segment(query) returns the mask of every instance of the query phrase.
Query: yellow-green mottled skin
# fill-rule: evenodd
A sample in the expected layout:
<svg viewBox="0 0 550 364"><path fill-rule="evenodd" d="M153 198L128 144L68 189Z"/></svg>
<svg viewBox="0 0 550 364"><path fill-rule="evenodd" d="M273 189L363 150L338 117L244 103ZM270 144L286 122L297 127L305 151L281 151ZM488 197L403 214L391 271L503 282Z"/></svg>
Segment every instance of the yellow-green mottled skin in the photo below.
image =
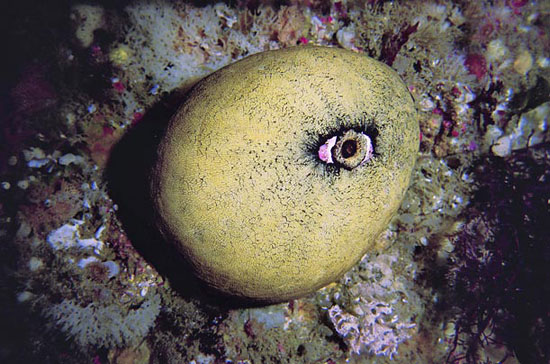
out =
<svg viewBox="0 0 550 364"><path fill-rule="evenodd" d="M256 54L217 71L196 85L170 123L159 151L159 161L151 184L161 229L178 247L204 281L223 292L260 301L283 301L308 294L337 279L354 265L374 244L374 240L386 226L399 205L407 187L418 149L419 131L415 108L407 88L391 68L364 55L336 48L302 46ZM346 127L364 130L377 130L378 136L374 136L375 156L367 163L351 170L330 168L316 156L317 148L333 133Z"/></svg>

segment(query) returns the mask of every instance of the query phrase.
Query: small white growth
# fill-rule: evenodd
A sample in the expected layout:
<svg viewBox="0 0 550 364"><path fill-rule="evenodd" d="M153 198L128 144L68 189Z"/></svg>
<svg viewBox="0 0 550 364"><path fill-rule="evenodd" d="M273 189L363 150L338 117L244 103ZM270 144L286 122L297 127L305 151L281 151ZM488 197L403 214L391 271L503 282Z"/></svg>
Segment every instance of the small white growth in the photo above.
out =
<svg viewBox="0 0 550 364"><path fill-rule="evenodd" d="M155 84L149 91L149 92L151 95L155 95L157 94L160 87L160 85L159 84Z"/></svg>
<svg viewBox="0 0 550 364"><path fill-rule="evenodd" d="M31 257L28 264L29 269L33 272L37 271L43 267L43 261L40 259L36 257Z"/></svg>
<svg viewBox="0 0 550 364"><path fill-rule="evenodd" d="M198 354L194 359L189 362L189 364L211 364L216 362L216 358L213 354L205 355L201 353L202 354ZM247 362L249 361L245 361L243 362ZM241 362L240 360L239 363Z"/></svg>
<svg viewBox="0 0 550 364"><path fill-rule="evenodd" d="M22 303L27 301L33 297L33 295L31 292L27 291L24 291L17 294L16 298L19 303Z"/></svg>
<svg viewBox="0 0 550 364"><path fill-rule="evenodd" d="M476 95L469 85L458 82L457 81L456 86L461 94L456 98L456 102L461 103L469 103L475 99Z"/></svg>
<svg viewBox="0 0 550 364"><path fill-rule="evenodd" d="M42 159L46 158L44 151L37 147L31 147L31 148L24 150L23 149L23 154L26 161L29 161L33 159Z"/></svg>
<svg viewBox="0 0 550 364"><path fill-rule="evenodd" d="M500 157L504 157L510 155L512 148L512 139L510 136L506 135L498 139L491 149L494 154Z"/></svg>
<svg viewBox="0 0 550 364"><path fill-rule="evenodd" d="M27 164L28 167L33 168L40 168L48 164L51 161L48 159L31 159Z"/></svg>
<svg viewBox="0 0 550 364"><path fill-rule="evenodd" d="M17 185L20 189L25 190L29 187L29 182L26 180L21 180L17 182Z"/></svg>
<svg viewBox="0 0 550 364"><path fill-rule="evenodd" d="M529 51L525 50L524 49L517 57L514 61L513 66L514 70L519 74L522 75L526 75L531 69L534 63L533 58Z"/></svg>
<svg viewBox="0 0 550 364"><path fill-rule="evenodd" d="M111 278L117 275L120 271L119 265L116 262L112 261L107 261L103 263L102 263L108 270L109 271L108 278Z"/></svg>
<svg viewBox="0 0 550 364"><path fill-rule="evenodd" d="M548 139L548 135L547 131L548 127L548 121L550 117L550 102L547 102L540 105L536 108L525 113L521 117L518 125L515 130L515 134L523 135L523 138L517 138L522 141L513 145L512 149L520 149L526 145L530 147L540 143Z"/></svg>
<svg viewBox="0 0 550 364"><path fill-rule="evenodd" d="M539 57L537 60L537 62L538 66L542 68L546 68L550 67L550 58L546 57Z"/></svg>
<svg viewBox="0 0 550 364"><path fill-rule="evenodd" d="M103 248L104 243L102 241L92 238L88 238L90 239L78 239L78 243L77 244L79 247L84 249L89 248L100 250Z"/></svg>
<svg viewBox="0 0 550 364"><path fill-rule="evenodd" d="M96 262L99 260L95 257L91 256L86 258L80 259L77 265L79 268L83 269L88 265L91 263Z"/></svg>
<svg viewBox="0 0 550 364"><path fill-rule="evenodd" d="M234 12L234 11L223 4L222 3L218 3L218 4L214 6L217 16L225 21L228 28L232 28L233 24L235 24L238 20L238 16Z"/></svg>
<svg viewBox="0 0 550 364"><path fill-rule="evenodd" d="M497 39L490 41L487 47L486 58L490 61L497 61L503 59L507 54L509 52L508 49L504 43L501 39Z"/></svg>
<svg viewBox="0 0 550 364"><path fill-rule="evenodd" d="M500 137L503 135L503 131L498 126L494 125L490 125L487 127L487 131L484 137L486 141L489 145L493 145L496 141Z"/></svg>
<svg viewBox="0 0 550 364"><path fill-rule="evenodd" d="M356 49L355 45L354 44L356 31L355 30L355 25L352 23L351 25L342 28L337 31L336 36L338 43L343 47L347 49Z"/></svg>
<svg viewBox="0 0 550 364"><path fill-rule="evenodd" d="M446 18L448 11L447 7L446 6L442 4L426 3L424 6L424 12L430 17L438 20L442 20Z"/></svg>
<svg viewBox="0 0 550 364"><path fill-rule="evenodd" d="M77 156L71 153L62 156L58 159L58 163L65 166L70 165L71 163L78 164L82 164L84 160L82 156Z"/></svg>
<svg viewBox="0 0 550 364"><path fill-rule="evenodd" d="M422 111L431 111L435 108L435 104L432 99L428 96L424 94L422 99L419 103L420 107Z"/></svg>
<svg viewBox="0 0 550 364"><path fill-rule="evenodd" d="M106 227L107 226L103 225L99 227L96 231L94 235L94 236L96 239L100 239L103 232L106 228Z"/></svg>

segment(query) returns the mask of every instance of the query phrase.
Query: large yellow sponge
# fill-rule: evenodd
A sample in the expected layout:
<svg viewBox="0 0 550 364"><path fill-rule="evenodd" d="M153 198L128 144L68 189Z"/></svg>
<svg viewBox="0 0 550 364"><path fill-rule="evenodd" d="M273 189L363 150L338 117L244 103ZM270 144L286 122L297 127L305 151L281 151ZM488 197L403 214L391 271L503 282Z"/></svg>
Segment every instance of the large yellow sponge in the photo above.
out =
<svg viewBox="0 0 550 364"><path fill-rule="evenodd" d="M374 240L385 227L399 206L408 184L418 151L419 129L413 101L405 85L391 68L364 55L337 48L301 46L256 54L217 71L201 81L193 88L170 123L160 147L158 160L152 181L152 191L160 229L190 262L199 277L211 286L227 294L267 302L283 301L310 293L337 279L354 265L374 244Z"/></svg>

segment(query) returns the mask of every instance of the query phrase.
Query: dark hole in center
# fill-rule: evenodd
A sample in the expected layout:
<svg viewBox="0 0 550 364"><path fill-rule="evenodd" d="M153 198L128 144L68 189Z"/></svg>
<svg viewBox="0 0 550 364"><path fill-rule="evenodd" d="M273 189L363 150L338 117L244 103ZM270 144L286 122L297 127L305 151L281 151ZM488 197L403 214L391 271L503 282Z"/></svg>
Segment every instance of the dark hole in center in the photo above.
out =
<svg viewBox="0 0 550 364"><path fill-rule="evenodd" d="M354 140L346 140L342 145L341 152L342 156L347 159L355 155L355 154L357 150L357 142Z"/></svg>

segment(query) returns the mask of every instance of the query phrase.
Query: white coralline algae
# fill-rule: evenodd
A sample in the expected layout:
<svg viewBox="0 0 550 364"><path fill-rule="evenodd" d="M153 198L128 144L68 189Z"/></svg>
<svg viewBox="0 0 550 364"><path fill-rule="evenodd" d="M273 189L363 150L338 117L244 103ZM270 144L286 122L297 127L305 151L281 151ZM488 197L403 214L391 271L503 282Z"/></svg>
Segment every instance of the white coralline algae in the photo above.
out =
<svg viewBox="0 0 550 364"><path fill-rule="evenodd" d="M100 264L107 269L107 276L109 279L115 277L120 271L119 265L115 262L111 260L99 263ZM89 264L100 262L98 261L100 260L93 256L88 256L90 257L83 258L78 261L77 266L82 269L86 268Z"/></svg>
<svg viewBox="0 0 550 364"><path fill-rule="evenodd" d="M399 322L399 317L393 314L393 309L388 303L369 301L361 299L359 304L355 309L355 315L346 313L337 305L333 306L329 311L329 317L333 323L338 334L345 338L350 350L359 356L365 349L375 355L387 356L391 358L396 354L399 344L405 341L411 337L409 330L415 327L415 324Z"/></svg>
<svg viewBox="0 0 550 364"><path fill-rule="evenodd" d="M78 267L82 269L83 269L89 264L95 262L96 262L99 260L95 257L91 256L79 260L79 261L77 264Z"/></svg>
<svg viewBox="0 0 550 364"><path fill-rule="evenodd" d="M120 268L118 264L116 262L112 261L107 261L102 263L102 265L108 269L108 277L109 279L115 276L120 272Z"/></svg>
<svg viewBox="0 0 550 364"><path fill-rule="evenodd" d="M510 155L512 151L520 149L534 146L548 140L548 120L550 116L550 102L546 102L531 110L521 115L511 131L507 135L502 135L502 131L498 130L501 134L496 134L498 138L493 144L491 148L493 154L502 157ZM491 132L489 130L487 134Z"/></svg>
<svg viewBox="0 0 550 364"><path fill-rule="evenodd" d="M110 348L136 344L144 338L154 323L160 311L160 297L156 294L150 294L141 305L127 311L115 304L105 306L94 302L84 306L74 300L65 300L52 306L44 313L56 322L61 330L83 347L89 346Z"/></svg>
<svg viewBox="0 0 550 364"><path fill-rule="evenodd" d="M75 246L79 234L77 226L78 225L66 224L48 234L47 241L55 250L67 249Z"/></svg>
<svg viewBox="0 0 550 364"><path fill-rule="evenodd" d="M48 234L47 241L54 250L65 250L70 248L77 247L84 249L92 248L99 251L103 248L104 244L103 242L94 238L82 239L80 237L80 233L77 227L83 224L83 221L79 220L73 220L72 222L64 225Z"/></svg>
<svg viewBox="0 0 550 364"><path fill-rule="evenodd" d="M414 306L420 298L413 292L405 289L409 283L405 276L395 276L392 266L398 261L397 256L383 254L372 259L366 258L360 263L362 280L352 285L350 289L351 296L356 298L343 309L338 303L329 308L328 316L339 336L343 338L350 352L358 355L367 352L377 356L386 356L390 358L398 354L399 345L411 338L415 331L414 315L406 306Z"/></svg>
<svg viewBox="0 0 550 364"><path fill-rule="evenodd" d="M102 249L104 243L101 241L94 238L91 238L87 239L78 239L77 246L84 249L89 248L100 250Z"/></svg>

